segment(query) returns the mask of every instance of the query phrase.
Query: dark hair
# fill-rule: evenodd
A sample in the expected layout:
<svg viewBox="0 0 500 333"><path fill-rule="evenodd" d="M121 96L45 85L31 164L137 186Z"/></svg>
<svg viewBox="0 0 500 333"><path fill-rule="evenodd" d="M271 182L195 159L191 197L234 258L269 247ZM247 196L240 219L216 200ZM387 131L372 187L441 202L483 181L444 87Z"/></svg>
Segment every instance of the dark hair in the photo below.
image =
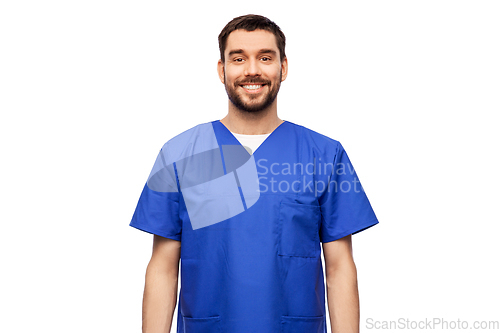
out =
<svg viewBox="0 0 500 333"><path fill-rule="evenodd" d="M285 57L285 47L286 41L285 36L277 24L265 17L260 15L248 14L250 15L239 16L230 21L222 30L218 37L221 60L224 64L225 59L224 52L226 47L227 39L230 33L238 29L249 31L253 31L259 29L268 31L274 34L275 36L280 55L280 61L282 62Z"/></svg>

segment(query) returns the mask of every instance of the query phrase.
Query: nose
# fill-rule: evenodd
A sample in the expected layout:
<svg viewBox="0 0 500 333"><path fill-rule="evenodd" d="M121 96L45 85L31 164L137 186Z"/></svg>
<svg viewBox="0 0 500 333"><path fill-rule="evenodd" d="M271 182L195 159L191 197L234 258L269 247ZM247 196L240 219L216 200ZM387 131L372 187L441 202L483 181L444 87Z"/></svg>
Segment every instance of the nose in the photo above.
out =
<svg viewBox="0 0 500 333"><path fill-rule="evenodd" d="M259 65L258 60L254 59L249 59L246 63L244 72L245 76L260 76L261 74L260 66Z"/></svg>

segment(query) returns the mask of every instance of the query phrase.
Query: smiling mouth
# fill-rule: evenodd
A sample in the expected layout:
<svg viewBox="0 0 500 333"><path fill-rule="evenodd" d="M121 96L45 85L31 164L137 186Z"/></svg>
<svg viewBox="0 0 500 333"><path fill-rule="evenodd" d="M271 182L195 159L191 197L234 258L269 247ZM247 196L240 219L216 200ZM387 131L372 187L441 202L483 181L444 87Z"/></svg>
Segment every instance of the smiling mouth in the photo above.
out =
<svg viewBox="0 0 500 333"><path fill-rule="evenodd" d="M257 93L261 91L265 85L266 84L244 84L246 85L241 85L241 86L246 92L253 93Z"/></svg>

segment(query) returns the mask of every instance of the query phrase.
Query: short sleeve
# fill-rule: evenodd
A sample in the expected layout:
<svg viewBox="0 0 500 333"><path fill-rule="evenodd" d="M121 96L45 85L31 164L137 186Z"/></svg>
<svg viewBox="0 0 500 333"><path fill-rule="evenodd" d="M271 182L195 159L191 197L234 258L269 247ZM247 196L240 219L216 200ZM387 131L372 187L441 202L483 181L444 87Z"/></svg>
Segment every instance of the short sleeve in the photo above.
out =
<svg viewBox="0 0 500 333"><path fill-rule="evenodd" d="M180 241L182 229L182 221L179 216L179 204L180 194L178 190L178 184L174 164L166 164L166 153L164 145L157 158L149 177L143 189L131 221L130 226L149 233Z"/></svg>
<svg viewBox="0 0 500 333"><path fill-rule="evenodd" d="M328 179L329 183L326 190L319 199L321 211L320 241L324 243L336 240L344 237L348 235L357 233L379 223L372 208L366 194L363 189L356 173L342 145L338 143L333 163L332 172Z"/></svg>

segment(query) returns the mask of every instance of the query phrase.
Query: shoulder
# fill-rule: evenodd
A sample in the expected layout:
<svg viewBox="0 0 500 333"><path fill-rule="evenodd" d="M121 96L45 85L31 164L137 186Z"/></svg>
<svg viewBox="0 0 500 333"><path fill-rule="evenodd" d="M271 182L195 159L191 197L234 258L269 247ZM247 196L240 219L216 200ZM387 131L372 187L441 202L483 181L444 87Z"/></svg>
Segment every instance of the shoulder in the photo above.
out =
<svg viewBox="0 0 500 333"><path fill-rule="evenodd" d="M214 122L208 122L200 124L188 129L173 137L164 144L161 149L164 155L168 157L168 159L174 161L179 160L188 156L203 152L209 150L218 148L218 146L212 124Z"/></svg>
<svg viewBox="0 0 500 333"><path fill-rule="evenodd" d="M311 148L315 148L321 151L332 151L332 150L336 152L343 149L340 142L330 137L308 128L304 126L293 123L288 121L297 135L304 139L302 141Z"/></svg>

